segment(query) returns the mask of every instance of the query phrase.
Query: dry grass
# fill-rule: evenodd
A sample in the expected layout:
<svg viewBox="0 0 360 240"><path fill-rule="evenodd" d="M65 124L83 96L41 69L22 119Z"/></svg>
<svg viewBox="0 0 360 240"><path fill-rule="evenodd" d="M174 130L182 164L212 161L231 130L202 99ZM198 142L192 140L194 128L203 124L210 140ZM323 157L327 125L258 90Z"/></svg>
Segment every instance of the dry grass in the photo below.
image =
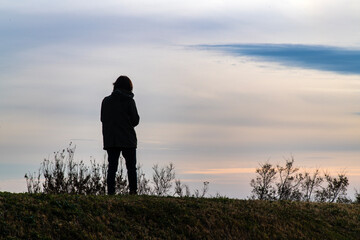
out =
<svg viewBox="0 0 360 240"><path fill-rule="evenodd" d="M314 203L280 201L236 200L221 198L184 198L141 196L101 196L26 194L0 193L0 239L347 239L360 239L360 204L346 204Z"/></svg>

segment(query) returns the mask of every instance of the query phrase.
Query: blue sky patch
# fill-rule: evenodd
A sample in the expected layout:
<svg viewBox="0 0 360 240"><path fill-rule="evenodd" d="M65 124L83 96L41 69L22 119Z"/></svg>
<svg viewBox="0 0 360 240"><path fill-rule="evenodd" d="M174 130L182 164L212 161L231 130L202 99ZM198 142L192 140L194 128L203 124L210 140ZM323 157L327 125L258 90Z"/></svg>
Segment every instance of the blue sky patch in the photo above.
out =
<svg viewBox="0 0 360 240"><path fill-rule="evenodd" d="M281 44L226 44L224 45L199 45L202 49L219 51L234 56L246 56L253 57L256 61L256 59L274 62L277 62L283 65L303 68L334 72L344 74L360 74L360 50L336 47L331 46L313 45Z"/></svg>

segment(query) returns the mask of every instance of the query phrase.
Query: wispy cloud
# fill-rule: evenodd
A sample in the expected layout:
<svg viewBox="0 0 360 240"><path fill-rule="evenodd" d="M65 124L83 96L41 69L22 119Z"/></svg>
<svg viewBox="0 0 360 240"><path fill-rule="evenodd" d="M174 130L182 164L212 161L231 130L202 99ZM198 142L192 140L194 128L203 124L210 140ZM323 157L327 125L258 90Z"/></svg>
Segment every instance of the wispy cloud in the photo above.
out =
<svg viewBox="0 0 360 240"><path fill-rule="evenodd" d="M324 71L329 71L344 74L360 74L360 50L336 47L331 46L311 45L285 44L226 44L222 45L200 45L199 47L202 49L218 51L235 56L246 56L251 57L255 60L261 60L277 62L286 66L291 66Z"/></svg>

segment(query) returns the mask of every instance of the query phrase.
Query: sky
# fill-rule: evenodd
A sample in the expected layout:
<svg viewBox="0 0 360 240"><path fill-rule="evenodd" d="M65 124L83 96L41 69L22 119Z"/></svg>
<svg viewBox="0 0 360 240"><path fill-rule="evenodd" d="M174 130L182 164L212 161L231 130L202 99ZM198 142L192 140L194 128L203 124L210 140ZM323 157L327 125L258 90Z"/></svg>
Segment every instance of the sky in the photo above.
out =
<svg viewBox="0 0 360 240"><path fill-rule="evenodd" d="M166 0L144 1L62 1L52 2L41 0L15 1L0 1L0 191L26 192L25 173L36 171L44 158L51 157L55 151L66 148L71 141L76 145L75 159L89 162L91 158L103 161L100 109L102 99L111 93L113 83L119 75L127 75L133 80L135 99L141 119L136 129L138 137L138 159L149 178L153 164L166 165L174 162L177 177L194 189L201 188L202 182L209 181L209 193L244 199L250 195L250 180L255 177L255 168L267 161L275 164L284 164L285 160L294 157L296 166L310 170L317 168L333 173L346 172L350 180L349 195L360 187L360 36L360 2L355 0L290 0L251 0L237 1L216 0L182 1Z"/></svg>

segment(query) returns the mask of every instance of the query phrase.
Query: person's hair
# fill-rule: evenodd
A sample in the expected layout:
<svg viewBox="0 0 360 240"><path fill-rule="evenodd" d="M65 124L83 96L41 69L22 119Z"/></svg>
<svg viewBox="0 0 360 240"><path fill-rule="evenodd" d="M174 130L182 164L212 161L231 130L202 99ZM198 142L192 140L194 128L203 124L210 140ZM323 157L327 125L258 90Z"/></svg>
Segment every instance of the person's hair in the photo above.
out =
<svg viewBox="0 0 360 240"><path fill-rule="evenodd" d="M132 82L129 77L122 75L117 78L117 80L113 83L114 87L114 90L119 89L123 89L128 91L132 91L133 90L133 86Z"/></svg>

